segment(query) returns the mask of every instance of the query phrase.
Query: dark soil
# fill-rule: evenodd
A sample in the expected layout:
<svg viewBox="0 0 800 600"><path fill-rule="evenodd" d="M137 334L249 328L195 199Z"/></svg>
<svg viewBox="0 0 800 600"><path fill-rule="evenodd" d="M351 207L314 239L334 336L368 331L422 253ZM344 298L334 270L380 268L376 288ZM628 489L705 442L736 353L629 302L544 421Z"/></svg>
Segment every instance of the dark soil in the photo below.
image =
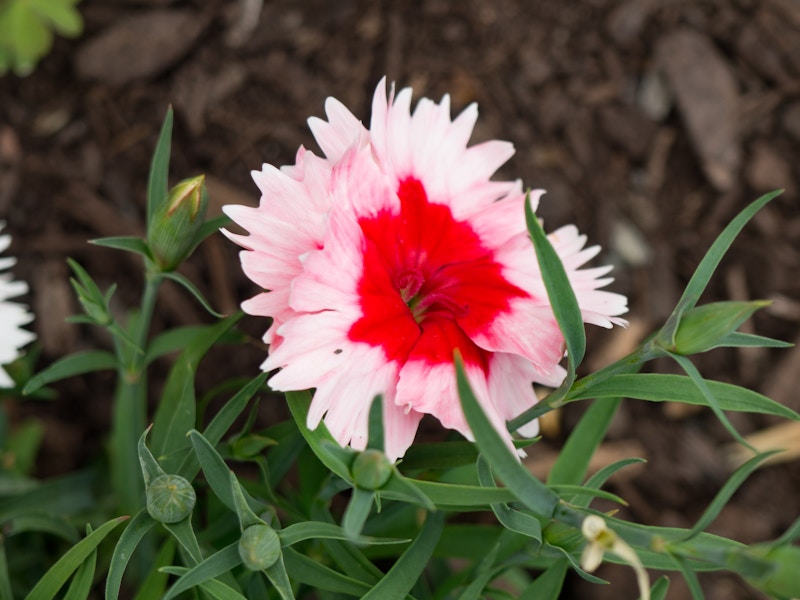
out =
<svg viewBox="0 0 800 600"><path fill-rule="evenodd" d="M253 1L83 0L86 34L77 41L58 40L52 53L29 78L0 78L0 216L13 234L18 276L29 280L43 367L66 353L109 344L99 333L63 322L79 310L67 280L66 256L79 260L104 287L117 281L120 308L135 302L141 280L137 260L87 244L86 239L143 232L144 194L151 151L168 104L176 109L172 167L173 181L206 172L215 215L223 203L257 203L258 193L248 174L263 163L290 164L299 143L316 148L305 121L309 115L322 116L325 97L334 95L367 121L372 90L383 75L423 97L451 96L455 113L473 101L481 108L475 139L502 138L514 142L518 152L500 174L549 191L539 211L548 229L573 221L604 249L600 262L616 264L614 290L629 295L631 328L613 333L591 330L588 365L607 363L662 323L712 240L739 210L765 191L785 187L786 193L766 207L744 231L715 276L705 300L770 298L774 304L754 317L750 331L795 342L800 335L800 171L800 6L792 0L548 0L448 1L289 0ZM647 457L648 465L616 479L612 489L631 502L624 516L651 524L690 527L732 471L727 449L731 440L709 411L626 401L602 451L606 461L633 455ZM51 404L7 403L16 415L38 414L48 427L36 474L46 477L82 466L100 452L108 424L113 378L103 375L65 381ZM800 463L796 460L760 469L737 494L711 530L749 543L775 538L797 517L800 495ZM696 358L704 376L748 386L799 410L800 349L777 351L716 351ZM205 244L183 269L221 311L231 311L255 289L239 272L236 247L220 237ZM615 582L602 588L572 581L564 598L635 598L631 569L610 567L599 573ZM177 288L164 289L155 325L158 329L210 319ZM233 374L254 373L265 351L256 344L240 353L206 362L201 385L211 385ZM541 473L581 411L564 410L542 445L531 453L531 468ZM731 575L702 577L708 599L731 600L759 597ZM747 435L776 424L766 417L730 415L739 431ZM676 575L669 599L690 597ZM243 326L257 337L266 324L248 317Z"/></svg>

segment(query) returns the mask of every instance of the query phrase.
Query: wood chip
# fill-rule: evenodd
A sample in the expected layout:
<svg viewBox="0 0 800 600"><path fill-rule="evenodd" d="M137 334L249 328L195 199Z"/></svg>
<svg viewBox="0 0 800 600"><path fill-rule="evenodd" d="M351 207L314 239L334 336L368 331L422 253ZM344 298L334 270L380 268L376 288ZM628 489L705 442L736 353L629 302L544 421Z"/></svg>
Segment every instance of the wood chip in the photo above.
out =
<svg viewBox="0 0 800 600"><path fill-rule="evenodd" d="M94 38L84 43L78 50L75 60L75 69L80 77L99 80L112 85L122 85L135 80L152 78L167 70L191 50L208 22L206 17L194 11L182 10L154 10L135 14L120 20Z"/></svg>
<svg viewBox="0 0 800 600"><path fill-rule="evenodd" d="M737 85L726 60L706 35L684 27L665 35L656 44L656 56L676 97L679 110L685 122L692 142L698 154L707 178L719 191L730 191L737 182L737 176L741 163L741 145L738 124L738 94Z"/></svg>

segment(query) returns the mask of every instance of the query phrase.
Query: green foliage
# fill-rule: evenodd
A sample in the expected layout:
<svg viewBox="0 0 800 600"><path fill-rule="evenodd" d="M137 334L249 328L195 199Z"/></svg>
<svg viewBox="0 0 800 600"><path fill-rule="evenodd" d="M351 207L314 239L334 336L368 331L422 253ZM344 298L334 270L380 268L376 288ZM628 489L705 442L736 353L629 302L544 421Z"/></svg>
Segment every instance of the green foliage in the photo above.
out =
<svg viewBox="0 0 800 600"><path fill-rule="evenodd" d="M83 20L75 5L81 0L1 0L0 5L0 77L10 70L19 76L26 76L34 70L39 60L49 53L53 43L53 31L64 37L73 38L80 36L83 30Z"/></svg>
<svg viewBox="0 0 800 600"><path fill-rule="evenodd" d="M667 323L629 356L597 372L576 377L587 346L580 310L565 271L528 203L526 210L528 230L567 349L567 376L563 385L508 425L511 431L562 404L587 400L591 403L569 436L545 482L538 479L520 461L519 451L537 440L503 441L472 390L459 355L455 357L458 394L474 443L461 438L411 447L404 459L392 465L384 454L383 397L374 398L368 420L368 445L363 451L341 447L323 424L309 430L310 390L285 393L290 418L259 429L268 374L219 382L198 401L197 376L215 345L251 342L238 328L241 312L224 318L213 311L196 286L174 269L222 220L205 221L202 176L168 187L172 114L169 110L157 142L147 188L147 237L97 239L96 246L131 252L142 258L142 302L127 315L110 307L114 285L103 291L84 268L72 261L73 285L84 312L75 321L103 328L111 336L111 349L89 350L61 359L26 380L25 393L32 393L57 380L105 369L117 372L109 457L93 470L42 483L29 476L43 430L34 420L11 430L0 422L0 446L14 464L0 473L0 600L25 593L30 598L85 598L104 584L106 600L130 597L251 599L342 598L443 600L491 598L557 599L570 572L598 584L586 555L635 567L680 572L695 598L702 598L699 573L723 568L737 573L759 589L778 598L798 596L795 574L800 518L776 541L749 546L705 532L766 455L757 455L734 472L691 529L644 526L598 512L597 498L625 504L626 500L605 488L610 476L642 459L627 457L587 477L590 460L602 443L622 399L695 404L710 408L737 438L725 412L740 410L800 421L800 415L762 395L732 384L704 380L689 356L721 346L783 347L781 342L735 331L761 304L757 302L696 305L723 255L745 223L774 195L764 196L742 212L713 244ZM162 282L173 280L208 309L207 323L150 334L150 323ZM646 361L665 356L675 360L687 375L639 373ZM670 581L664 577L641 589L642 598L664 599ZM153 364L167 374L164 385L148 386L148 373ZM584 532L585 518L606 526L602 538Z"/></svg>

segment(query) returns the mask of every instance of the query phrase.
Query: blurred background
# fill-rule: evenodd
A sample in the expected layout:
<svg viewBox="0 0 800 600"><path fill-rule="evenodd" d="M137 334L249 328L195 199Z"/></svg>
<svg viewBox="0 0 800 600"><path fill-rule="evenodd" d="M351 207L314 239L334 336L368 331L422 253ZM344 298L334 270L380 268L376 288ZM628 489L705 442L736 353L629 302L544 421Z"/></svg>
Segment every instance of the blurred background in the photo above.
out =
<svg viewBox="0 0 800 600"><path fill-rule="evenodd" d="M14 274L30 283L41 368L66 353L109 345L102 333L63 321L79 310L69 284L65 257L76 258L105 287L116 281L119 310L136 305L142 272L137 258L86 244L93 237L142 234L148 164L167 106L175 107L172 182L205 172L215 217L224 203L257 204L258 192L249 175L263 163L291 164L299 144L318 150L305 122L310 115L324 116L324 98L334 95L367 123L372 93L381 76L436 100L449 93L455 114L474 101L481 110L473 141L495 138L511 140L518 151L497 176L548 190L538 211L548 230L573 222L604 250L594 264L615 264L612 290L629 296L631 327L618 331L590 330L587 366L594 369L620 357L664 321L708 246L740 209L766 191L784 187L786 192L760 212L735 243L703 300L770 298L774 303L745 326L749 331L794 342L800 334L800 4L795 0L495 0L370 1L366 0L84 0L78 4L85 30L75 39L56 38L52 51L24 78L9 73L0 79L0 214L13 238L11 253L20 259ZM649 464L618 473L611 488L631 503L622 516L650 524L690 527L736 466L731 439L708 410L626 401L597 457L599 466L627 456L645 457ZM35 473L43 478L77 469L101 454L109 422L113 373L59 383L54 401L4 401L13 423L33 414L42 419L46 432ZM749 543L775 538L797 517L800 500L800 461L790 459L760 469L736 495L710 530ZM696 360L704 376L750 387L800 410L800 349L716 350ZM218 235L204 244L181 270L201 287L218 311L229 313L256 290L239 271L236 247ZM254 335L254 344L205 363L201 381L210 386L230 376L255 373L266 349L256 342L267 325L249 316L242 326ZM583 408L574 405L544 423L545 439L530 451L529 468L542 476ZM212 320L184 291L165 285L155 323L157 329ZM602 588L571 580L563 598L635 598L633 571L608 565L598 573L613 583ZM768 417L731 414L730 419L743 435L760 434L776 446L800 448L800 429L776 430ZM734 576L710 574L702 578L708 600L759 598ZM679 577L673 577L669 599L690 597ZM277 419L283 407L265 405L263 419Z"/></svg>

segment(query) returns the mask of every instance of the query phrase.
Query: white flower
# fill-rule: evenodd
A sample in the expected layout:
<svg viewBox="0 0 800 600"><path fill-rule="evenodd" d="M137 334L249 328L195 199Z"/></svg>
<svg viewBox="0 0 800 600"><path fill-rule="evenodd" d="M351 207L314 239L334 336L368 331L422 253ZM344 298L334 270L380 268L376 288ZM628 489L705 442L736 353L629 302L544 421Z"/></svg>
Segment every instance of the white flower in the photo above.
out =
<svg viewBox="0 0 800 600"><path fill-rule="evenodd" d="M33 333L21 327L33 320L33 316L24 305L8 300L28 292L27 284L22 281L14 281L10 273L4 272L16 263L16 259L12 257L0 257L0 388L14 387L14 382L2 366L11 362L19 356L21 348L36 338ZM0 235L0 253L4 252L10 244L11 240L10 235ZM4 229L5 223L0 221L0 230Z"/></svg>

